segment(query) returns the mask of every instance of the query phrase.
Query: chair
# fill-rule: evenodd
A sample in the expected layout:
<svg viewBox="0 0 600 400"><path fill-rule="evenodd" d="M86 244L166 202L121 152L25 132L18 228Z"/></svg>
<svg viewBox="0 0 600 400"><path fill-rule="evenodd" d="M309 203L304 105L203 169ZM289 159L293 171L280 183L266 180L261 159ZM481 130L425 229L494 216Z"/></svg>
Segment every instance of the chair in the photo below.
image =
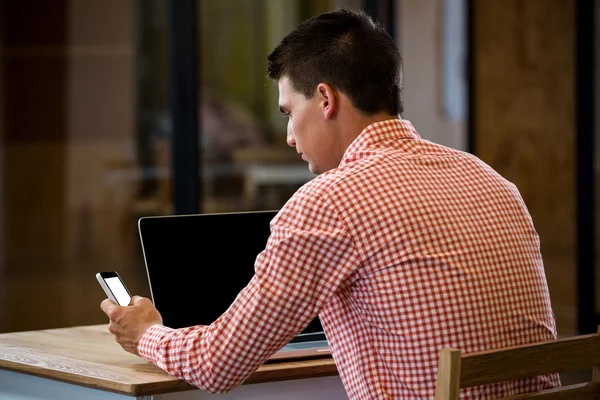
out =
<svg viewBox="0 0 600 400"><path fill-rule="evenodd" d="M469 387L559 372L574 370L592 369L591 381L538 392L504 398L513 400L522 399L600 399L600 329L598 333L558 339L553 341L464 354L459 349L443 348L440 353L435 400L459 400L459 389Z"/></svg>

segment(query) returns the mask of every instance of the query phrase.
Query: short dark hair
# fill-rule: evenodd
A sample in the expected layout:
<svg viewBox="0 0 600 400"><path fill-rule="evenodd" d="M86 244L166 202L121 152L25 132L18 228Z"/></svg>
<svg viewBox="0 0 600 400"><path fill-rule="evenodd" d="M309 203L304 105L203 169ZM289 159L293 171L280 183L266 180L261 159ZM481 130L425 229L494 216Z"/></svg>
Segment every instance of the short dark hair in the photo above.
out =
<svg viewBox="0 0 600 400"><path fill-rule="evenodd" d="M363 10L340 9L315 16L303 22L293 31L283 38L280 44L268 55L267 77L277 81L286 76L294 89L309 99L314 95L317 85L322 82L335 87L347 96L355 107L368 115L384 111L394 115L402 114L402 58L394 40L380 23L374 20Z"/></svg>

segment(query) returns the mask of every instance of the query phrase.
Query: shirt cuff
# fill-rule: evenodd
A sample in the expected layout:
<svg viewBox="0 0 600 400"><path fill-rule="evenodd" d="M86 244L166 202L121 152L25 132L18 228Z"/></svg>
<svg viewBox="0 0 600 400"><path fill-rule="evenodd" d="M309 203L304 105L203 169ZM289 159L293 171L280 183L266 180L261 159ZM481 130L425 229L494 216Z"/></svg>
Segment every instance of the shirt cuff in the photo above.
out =
<svg viewBox="0 0 600 400"><path fill-rule="evenodd" d="M156 365L160 356L159 348L165 337L171 336L175 329L169 328L159 324L155 324L146 330L138 342L137 349L139 355L146 360Z"/></svg>

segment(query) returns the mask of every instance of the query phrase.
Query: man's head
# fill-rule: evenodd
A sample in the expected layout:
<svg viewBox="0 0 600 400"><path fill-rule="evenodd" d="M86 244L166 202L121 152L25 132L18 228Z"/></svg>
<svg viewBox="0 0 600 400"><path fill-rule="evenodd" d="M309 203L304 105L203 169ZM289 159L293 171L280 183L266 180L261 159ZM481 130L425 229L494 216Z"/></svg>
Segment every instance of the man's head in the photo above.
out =
<svg viewBox="0 0 600 400"><path fill-rule="evenodd" d="M278 82L280 96L279 100L281 111L289 117L288 128L288 144L295 146L309 164L312 171L318 173L337 167L346 148L365 126L377 120L396 117L402 112L402 60L394 41L381 24L374 21L362 10L337 10L313 17L300 24L296 29L286 36L268 57L268 77Z"/></svg>

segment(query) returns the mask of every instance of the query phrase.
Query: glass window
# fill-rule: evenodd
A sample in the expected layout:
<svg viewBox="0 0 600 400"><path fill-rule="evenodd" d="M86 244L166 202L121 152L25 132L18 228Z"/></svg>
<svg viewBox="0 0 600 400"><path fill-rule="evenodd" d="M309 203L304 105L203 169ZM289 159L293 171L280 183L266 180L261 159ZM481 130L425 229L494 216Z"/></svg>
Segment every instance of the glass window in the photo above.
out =
<svg viewBox="0 0 600 400"><path fill-rule="evenodd" d="M96 271L117 270L132 293L150 297L137 230L137 218L147 215L161 215L173 213L172 179L172 120L170 98L170 3L166 0L33 0L26 2L0 1L0 331L14 331L102 323L107 321L98 304L105 296L94 277ZM199 211L214 212L280 208L297 188L315 176L286 142L286 119L279 114L277 85L266 78L266 57L286 34L308 17L339 7L365 7L394 32L406 59L406 115L426 137L449 124L454 132L461 132L462 121L445 122L440 97L431 85L439 71L418 66L436 64L441 37L437 36L438 8L411 2L347 0L198 0L198 155L201 163L198 181L202 188ZM432 126L429 114L420 110L429 107L439 110ZM429 88L424 98L416 88Z"/></svg>
<svg viewBox="0 0 600 400"><path fill-rule="evenodd" d="M276 84L266 79L266 57L283 37L303 20L313 15L344 5L343 0L331 5L328 1L222 0L218 2L206 1L200 2L200 117L201 154L203 177L203 211L208 212L280 208L296 189L314 177L306 165L286 143L286 119L281 116L278 107L278 92Z"/></svg>

